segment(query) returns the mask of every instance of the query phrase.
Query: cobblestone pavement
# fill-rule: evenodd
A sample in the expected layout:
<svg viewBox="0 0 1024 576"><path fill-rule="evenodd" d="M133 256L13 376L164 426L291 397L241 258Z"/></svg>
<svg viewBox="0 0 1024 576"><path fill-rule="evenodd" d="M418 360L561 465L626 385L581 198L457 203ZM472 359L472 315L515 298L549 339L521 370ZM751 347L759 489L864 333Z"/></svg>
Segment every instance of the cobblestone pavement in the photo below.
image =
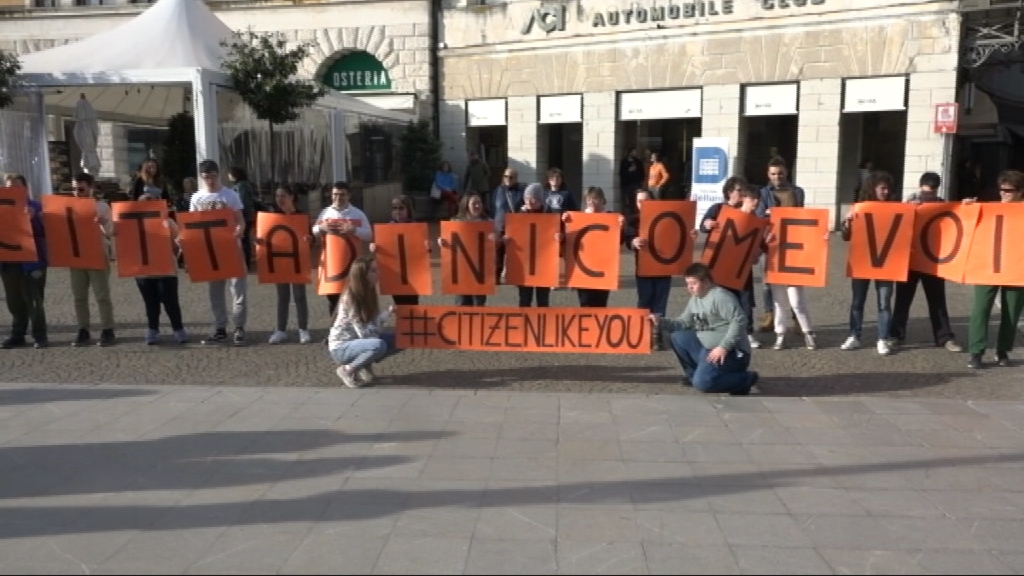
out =
<svg viewBox="0 0 1024 576"><path fill-rule="evenodd" d="M145 324L141 299L131 279L113 280L119 344L111 348L70 349L75 327L67 270L52 269L47 290L47 311L51 322L51 349L0 351L0 380L7 382L59 383L67 381L130 384L154 383L299 386L339 386L322 345L300 345L294 342L275 346L265 344L275 320L275 288L250 282L249 346L208 348L201 345L146 347L143 342ZM850 287L844 276L845 246L837 238L832 245L829 288L808 290L811 315L816 325L821 349L758 350L754 355L754 368L761 372L764 393L777 396L874 395L990 399L1024 399L1024 376L1018 368L993 368L974 373L966 368L967 355L951 353L931 346L923 294L920 290L912 312L909 345L890 357L879 357L872 346L849 353L836 348L847 334L846 323ZM378 366L383 385L430 389L523 390L554 392L627 392L649 394L692 394L678 385L680 372L670 351L643 356L456 352L410 349ZM209 331L210 316L205 285L182 281L182 299L186 324L196 342ZM950 283L948 287L950 313L961 342L966 341L966 324L970 303L970 287ZM635 306L632 258L623 257L622 289L612 295L611 306ZM313 335L323 338L330 323L324 298L313 296L310 290ZM680 278L675 279L669 311L674 316L683 309L687 297ZM514 306L515 287L501 286L491 303ZM874 303L869 300L866 312L865 340L870 345L874 331ZM553 292L553 306L575 305L574 291ZM425 303L450 303L448 296L425 297ZM0 307L0 323L9 323L5 307ZM762 333L765 343L773 337Z"/></svg>
<svg viewBox="0 0 1024 576"><path fill-rule="evenodd" d="M875 398L749 398L481 391L190 386L87 386L0 385L0 573L201 574L238 573L477 574L896 573L1024 574L1024 402ZM129 344L109 354L114 367Z"/></svg>

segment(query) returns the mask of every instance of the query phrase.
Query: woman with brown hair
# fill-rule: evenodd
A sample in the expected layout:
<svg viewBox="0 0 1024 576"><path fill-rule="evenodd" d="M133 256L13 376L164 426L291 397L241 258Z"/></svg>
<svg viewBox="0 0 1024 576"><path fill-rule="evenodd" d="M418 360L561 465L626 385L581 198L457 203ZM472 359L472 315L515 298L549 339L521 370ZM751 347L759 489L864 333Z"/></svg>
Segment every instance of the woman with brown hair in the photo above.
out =
<svg viewBox="0 0 1024 576"><path fill-rule="evenodd" d="M475 193L469 193L461 200L458 214L451 220L463 222L482 222L491 220L486 211L481 196ZM456 305L463 306L486 306L487 295L458 295L456 299ZM443 238L438 238L438 244L441 249L451 249L451 244ZM497 240L497 235L493 232L488 236L492 243Z"/></svg>
<svg viewBox="0 0 1024 576"><path fill-rule="evenodd" d="M410 196L402 194L396 197L391 200L391 218L389 223L394 224L415 223L415 209L413 200ZM419 305L419 295L393 295L392 298L395 305ZM426 257L429 258L431 251L431 246L429 240L425 242ZM375 253L378 246L374 243L369 243L369 249L371 253Z"/></svg>
<svg viewBox="0 0 1024 576"><path fill-rule="evenodd" d="M348 388L359 388L373 381L372 365L396 350L394 334L382 332L381 327L394 313L394 305L384 312L380 311L378 299L378 269L376 261L372 255L362 255L351 266L349 277L338 306L338 312L328 338L328 347L331 358L337 365L336 374Z"/></svg>
<svg viewBox="0 0 1024 576"><path fill-rule="evenodd" d="M132 200L139 200L143 195L148 196L152 199L161 199L167 201L169 198L164 179L160 171L156 160L152 159L147 159L141 163L132 183L130 196Z"/></svg>

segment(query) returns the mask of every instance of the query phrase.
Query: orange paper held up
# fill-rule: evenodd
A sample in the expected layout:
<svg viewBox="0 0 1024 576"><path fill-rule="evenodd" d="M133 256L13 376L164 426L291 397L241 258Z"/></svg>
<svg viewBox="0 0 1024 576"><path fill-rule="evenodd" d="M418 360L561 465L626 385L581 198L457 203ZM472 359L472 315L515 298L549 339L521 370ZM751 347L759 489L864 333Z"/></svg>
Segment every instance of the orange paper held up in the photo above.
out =
<svg viewBox="0 0 1024 576"><path fill-rule="evenodd" d="M170 230L166 223L168 216L167 203L161 200L113 202L111 206L114 226L118 273L119 277L158 276L168 276L176 274L177 264L173 251Z"/></svg>
<svg viewBox="0 0 1024 576"><path fill-rule="evenodd" d="M23 188L0 188L0 222L4 222L0 227L0 262L9 263L29 263L38 261L38 255L31 224L31 217L28 211L28 191Z"/></svg>
<svg viewBox="0 0 1024 576"><path fill-rule="evenodd" d="M828 257L829 211L825 209L785 207L772 209L770 220L773 239L768 245L766 283L787 286L822 287L826 285L828 273Z"/></svg>
<svg viewBox="0 0 1024 576"><path fill-rule="evenodd" d="M857 204L855 215L852 221L847 263L847 277L857 279L886 280L904 282L907 278L910 266L910 255L914 229L915 206L909 204L896 202L869 201Z"/></svg>
<svg viewBox="0 0 1024 576"><path fill-rule="evenodd" d="M1024 244L1024 203L993 203L981 203L980 217L974 233L965 270L963 282L967 284L998 286L1024 286L1024 266L1020 265L1021 248Z"/></svg>
<svg viewBox="0 0 1024 576"><path fill-rule="evenodd" d="M374 226L375 257L378 265L380 293L386 295L430 295L432 291L431 266L431 253L427 247L436 245L428 241L428 225L424 223L388 223Z"/></svg>
<svg viewBox="0 0 1024 576"><path fill-rule="evenodd" d="M973 237L981 212L981 205L975 204L967 205L949 202L934 202L917 205L916 209L910 267L914 271L937 276L948 280L959 282L963 281Z"/></svg>
<svg viewBox="0 0 1024 576"><path fill-rule="evenodd" d="M741 291L750 275L754 264L761 253L766 227L770 224L767 220L728 206L723 206L717 220L718 224L707 237L703 248L701 261L709 267L714 281L719 285Z"/></svg>
<svg viewBox="0 0 1024 576"><path fill-rule="evenodd" d="M620 263L622 226L620 222L621 215L614 213L596 213L572 212L566 225L565 259L566 263L566 285L571 288L614 290L618 289Z"/></svg>
<svg viewBox="0 0 1024 576"><path fill-rule="evenodd" d="M506 215L505 243L506 253L506 283L513 286L550 287L558 286L559 281L560 244L556 237L560 230L560 219L558 214L549 214L515 213Z"/></svg>
<svg viewBox="0 0 1024 576"><path fill-rule="evenodd" d="M607 354L649 354L651 325L646 310L634 308L543 308L487 307L485 313L478 308L439 306L399 306L396 315L396 338L398 348L416 348L483 351L492 352L545 352Z"/></svg>
<svg viewBox="0 0 1024 576"><path fill-rule="evenodd" d="M360 240L353 234L342 234L329 233L322 236L323 242L320 265L317 272L317 293L324 296L328 295L341 294L344 289L352 264L359 255L359 246Z"/></svg>
<svg viewBox="0 0 1024 576"><path fill-rule="evenodd" d="M442 293L448 295L490 295L495 293L496 287L495 269L496 265L496 248L493 223L488 221L476 222L442 221L440 232L447 245L441 248Z"/></svg>
<svg viewBox="0 0 1024 576"><path fill-rule="evenodd" d="M243 277L247 275L240 243L235 233L237 227L236 212L230 209L219 209L210 211L188 212L177 215L177 222L179 226L179 240L191 282L209 282Z"/></svg>
<svg viewBox="0 0 1024 576"><path fill-rule="evenodd" d="M693 244L689 233L696 228L696 201L660 200L647 200L641 205L638 237L646 239L647 243L637 254L637 277L657 277L682 275L685 268L693 262Z"/></svg>
<svg viewBox="0 0 1024 576"><path fill-rule="evenodd" d="M289 215L265 212L258 212L256 223L256 257L258 281L264 284L310 284L311 277L310 226L308 214L293 214Z"/></svg>
<svg viewBox="0 0 1024 576"><path fill-rule="evenodd" d="M108 265L106 249L102 231L97 221L96 200L91 198L79 198L49 194L44 196L41 201L43 209L42 217L47 240L49 266L91 270L105 270Z"/></svg>

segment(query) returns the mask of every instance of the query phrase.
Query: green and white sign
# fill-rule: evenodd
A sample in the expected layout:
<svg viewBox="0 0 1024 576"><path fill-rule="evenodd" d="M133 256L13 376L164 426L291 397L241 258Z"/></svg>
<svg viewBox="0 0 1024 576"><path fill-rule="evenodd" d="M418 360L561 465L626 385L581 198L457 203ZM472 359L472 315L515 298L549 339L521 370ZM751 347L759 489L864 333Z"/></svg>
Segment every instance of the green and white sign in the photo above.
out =
<svg viewBox="0 0 1024 576"><path fill-rule="evenodd" d="M324 73L319 81L326 86L335 90L345 92L378 91L392 90L390 75L381 62L372 55L364 51L358 51L346 54L337 59Z"/></svg>

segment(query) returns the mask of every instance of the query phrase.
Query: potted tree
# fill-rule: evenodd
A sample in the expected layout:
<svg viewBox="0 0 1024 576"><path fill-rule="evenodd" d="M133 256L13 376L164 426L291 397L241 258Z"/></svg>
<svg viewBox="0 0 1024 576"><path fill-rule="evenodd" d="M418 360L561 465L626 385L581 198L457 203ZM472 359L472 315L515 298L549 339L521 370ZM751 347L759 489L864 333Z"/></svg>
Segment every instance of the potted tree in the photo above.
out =
<svg viewBox="0 0 1024 576"><path fill-rule="evenodd" d="M410 122L401 138L401 153L404 189L408 195L412 196L416 204L418 218L436 219L436 209L438 205L430 196L430 192L436 171L442 160L441 144L435 136L430 123L424 119L416 122Z"/></svg>

